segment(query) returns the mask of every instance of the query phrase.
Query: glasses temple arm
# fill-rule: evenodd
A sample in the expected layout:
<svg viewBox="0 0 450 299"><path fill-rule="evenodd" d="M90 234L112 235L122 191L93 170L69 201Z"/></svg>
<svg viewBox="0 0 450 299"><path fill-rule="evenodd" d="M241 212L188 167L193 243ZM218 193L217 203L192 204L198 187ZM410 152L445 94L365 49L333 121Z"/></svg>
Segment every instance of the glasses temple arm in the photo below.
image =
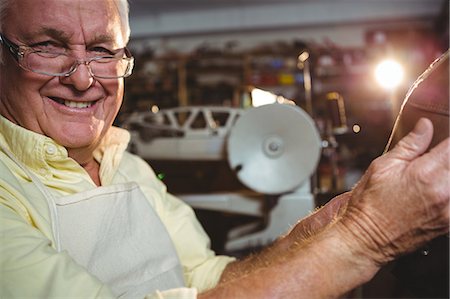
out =
<svg viewBox="0 0 450 299"><path fill-rule="evenodd" d="M1 33L0 35L0 44L4 45L13 56L16 61L20 60L19 59L19 55L20 57L21 55L20 47L9 40L4 36Z"/></svg>

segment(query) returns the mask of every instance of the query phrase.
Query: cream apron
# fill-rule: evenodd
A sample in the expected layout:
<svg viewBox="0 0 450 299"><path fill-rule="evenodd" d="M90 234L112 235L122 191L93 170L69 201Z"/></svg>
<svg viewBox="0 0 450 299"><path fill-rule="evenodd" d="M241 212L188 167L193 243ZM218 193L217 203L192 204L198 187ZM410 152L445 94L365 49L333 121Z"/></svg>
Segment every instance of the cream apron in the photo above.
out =
<svg viewBox="0 0 450 299"><path fill-rule="evenodd" d="M163 290L185 286L184 282L181 265L174 247L166 229L137 184L133 182L96 188L91 190L64 197L54 197L40 180L14 157L9 151L5 150L9 157L17 163L30 177L35 185L45 196L49 205L53 232L57 251L66 250L73 259L90 273L109 286L118 297L129 298L142 298L146 295L157 290Z"/></svg>

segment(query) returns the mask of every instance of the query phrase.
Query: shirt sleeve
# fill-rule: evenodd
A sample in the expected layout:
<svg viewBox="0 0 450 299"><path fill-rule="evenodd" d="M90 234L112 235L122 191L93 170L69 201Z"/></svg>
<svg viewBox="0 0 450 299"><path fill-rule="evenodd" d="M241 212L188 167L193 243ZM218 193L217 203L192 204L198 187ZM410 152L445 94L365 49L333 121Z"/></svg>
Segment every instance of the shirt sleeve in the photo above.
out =
<svg viewBox="0 0 450 299"><path fill-rule="evenodd" d="M203 228L197 219L191 207L186 204L179 199L167 193L165 197L164 203L166 207L163 222L165 222L181 261L183 268L187 286L196 288L201 292L216 286L226 266L236 258L226 256L216 255L210 248L210 240Z"/></svg>

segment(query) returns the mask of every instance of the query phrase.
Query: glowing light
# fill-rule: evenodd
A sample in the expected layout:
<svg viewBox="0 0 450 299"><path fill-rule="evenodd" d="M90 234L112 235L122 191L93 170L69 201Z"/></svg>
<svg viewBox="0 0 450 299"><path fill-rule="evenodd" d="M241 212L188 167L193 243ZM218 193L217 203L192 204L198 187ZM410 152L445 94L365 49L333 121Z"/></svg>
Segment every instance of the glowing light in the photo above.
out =
<svg viewBox="0 0 450 299"><path fill-rule="evenodd" d="M258 88L255 88L251 89L251 103L253 107L264 106L262 105L272 104L276 103L281 104L295 105L295 102L291 100L284 98L283 96L274 94L268 91L263 90Z"/></svg>
<svg viewBox="0 0 450 299"><path fill-rule="evenodd" d="M159 107L156 105L152 105L151 110L154 114L155 113L159 112Z"/></svg>
<svg viewBox="0 0 450 299"><path fill-rule="evenodd" d="M354 124L352 128L353 132L355 133L359 133L361 131L361 127L359 126L360 125Z"/></svg>
<svg viewBox="0 0 450 299"><path fill-rule="evenodd" d="M252 105L252 106L256 107L268 104L272 104L276 102L277 100L277 95L274 94L257 88L255 88L251 91Z"/></svg>
<svg viewBox="0 0 450 299"><path fill-rule="evenodd" d="M393 60L384 60L378 64L375 70L375 77L377 82L384 88L389 90L395 88L399 86L403 79L404 74L403 67L397 62Z"/></svg>

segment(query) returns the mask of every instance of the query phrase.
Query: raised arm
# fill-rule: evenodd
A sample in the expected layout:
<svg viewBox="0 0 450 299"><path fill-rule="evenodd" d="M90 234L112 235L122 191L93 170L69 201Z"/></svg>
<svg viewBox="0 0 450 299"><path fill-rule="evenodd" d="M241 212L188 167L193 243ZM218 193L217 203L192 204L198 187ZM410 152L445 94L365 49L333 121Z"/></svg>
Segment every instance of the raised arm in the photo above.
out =
<svg viewBox="0 0 450 299"><path fill-rule="evenodd" d="M368 281L374 276L381 266L401 255L414 250L428 241L440 235L447 233L449 229L449 169L450 141L446 140L433 149L429 153L425 153L432 137L433 129L430 120L421 119L413 131L400 142L395 149L376 159L371 165L364 176L352 192L336 198L323 209L302 221L287 235L279 240L271 247L259 254L228 266L222 277L222 283L214 289L199 296L201 298L335 298Z"/></svg>

